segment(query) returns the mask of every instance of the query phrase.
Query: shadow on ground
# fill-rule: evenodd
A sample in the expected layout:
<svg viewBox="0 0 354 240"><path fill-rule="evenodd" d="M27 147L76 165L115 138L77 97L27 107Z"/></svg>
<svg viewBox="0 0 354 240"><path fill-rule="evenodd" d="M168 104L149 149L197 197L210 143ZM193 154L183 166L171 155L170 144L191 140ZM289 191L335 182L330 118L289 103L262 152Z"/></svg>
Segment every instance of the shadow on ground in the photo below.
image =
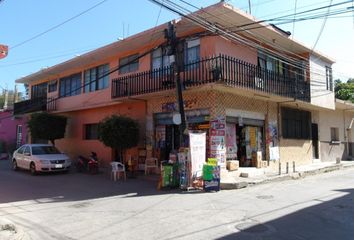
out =
<svg viewBox="0 0 354 240"><path fill-rule="evenodd" d="M235 223L235 233L225 236L219 239L244 239L251 240L255 239L260 240L308 240L331 240L335 239L348 240L354 239L354 189L343 189L337 191L347 193L343 197L337 198L329 201L325 201L318 199L318 204L287 215L268 222L261 223L251 218L239 223Z"/></svg>
<svg viewBox="0 0 354 240"><path fill-rule="evenodd" d="M59 173L41 174L37 176L31 176L28 171L21 170L16 172L12 171L10 161L6 160L0 160L0 204L16 202L20 201L33 200L38 202L77 201L116 196L129 197L138 197L150 195L156 195L176 193L182 193L178 190L166 190L162 191L157 189L158 181L158 176L145 176L142 174L135 178L127 178L127 181L121 180L115 182L110 179L110 173L102 173L95 175L80 173L76 173L73 169L68 173Z"/></svg>

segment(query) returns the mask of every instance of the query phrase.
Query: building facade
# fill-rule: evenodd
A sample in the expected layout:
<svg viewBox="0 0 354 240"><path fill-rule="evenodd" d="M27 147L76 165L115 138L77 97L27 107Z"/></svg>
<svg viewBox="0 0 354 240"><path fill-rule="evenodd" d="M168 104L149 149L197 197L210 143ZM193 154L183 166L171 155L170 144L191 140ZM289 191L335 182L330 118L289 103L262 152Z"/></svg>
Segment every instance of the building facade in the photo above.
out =
<svg viewBox="0 0 354 240"><path fill-rule="evenodd" d="M141 136L139 146L129 151L128 155L138 155L141 149L147 149L160 160L169 159L169 154L177 151L181 144L178 140L180 135L179 127L174 124L174 116L178 109L177 105L175 75L179 76L182 83L184 105L188 130L194 132L207 132L207 157L217 157L222 164L231 159L239 160L241 166L255 166L254 159L258 156L267 161L268 167L275 167L279 162L295 162L299 165L312 163L316 159L327 161L333 159L322 153L326 148L322 139L322 126L326 111L335 111L336 107L333 90L332 69L333 60L290 39L288 34L275 27L255 22L252 17L222 2L192 14L203 16L208 12L209 20L220 26L230 29L241 23L248 22L262 26L257 29L243 32L230 37L210 32L192 23L186 18L174 22L178 39L179 72L171 65L172 59L168 55L169 47L164 38L164 30L169 26L165 24L103 47L17 80L17 83L29 83L31 99L15 104L15 114L20 115L42 110L67 116L69 120L65 138L57 142L58 147L74 158L87 154L94 149L106 164L115 158L113 151L97 140L97 123L106 117L115 114L128 116L138 121L141 128ZM220 13L224 13L225 19L211 17ZM183 145L188 145L188 138L185 138ZM222 124L216 125L216 120Z"/></svg>
<svg viewBox="0 0 354 240"><path fill-rule="evenodd" d="M0 153L3 153L3 157L6 157L8 152L12 151L16 148L27 142L27 120L26 116L13 116L13 110L0 110Z"/></svg>

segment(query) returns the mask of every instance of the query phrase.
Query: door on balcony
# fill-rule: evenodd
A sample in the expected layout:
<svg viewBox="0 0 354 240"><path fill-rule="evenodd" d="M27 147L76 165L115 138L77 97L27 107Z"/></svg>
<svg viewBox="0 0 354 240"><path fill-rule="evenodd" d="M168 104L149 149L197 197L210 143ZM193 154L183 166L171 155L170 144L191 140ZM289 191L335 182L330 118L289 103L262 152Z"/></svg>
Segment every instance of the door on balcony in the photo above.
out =
<svg viewBox="0 0 354 240"><path fill-rule="evenodd" d="M318 134L318 124L314 123L312 123L312 141L313 157L315 159L319 159L319 146L318 141L319 143Z"/></svg>

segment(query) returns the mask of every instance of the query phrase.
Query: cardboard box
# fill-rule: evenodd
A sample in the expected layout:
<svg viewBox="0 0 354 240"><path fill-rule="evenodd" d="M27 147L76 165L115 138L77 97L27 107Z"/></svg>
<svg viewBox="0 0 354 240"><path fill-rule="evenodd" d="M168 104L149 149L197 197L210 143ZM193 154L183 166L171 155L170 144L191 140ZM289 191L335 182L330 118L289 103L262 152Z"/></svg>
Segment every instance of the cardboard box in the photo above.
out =
<svg viewBox="0 0 354 240"><path fill-rule="evenodd" d="M256 160L256 168L261 168L262 166L262 152L261 151L257 151Z"/></svg>
<svg viewBox="0 0 354 240"><path fill-rule="evenodd" d="M227 166L227 170L231 171L235 171L238 170L239 166L239 161L237 160L229 160L228 162L227 160L226 168Z"/></svg>

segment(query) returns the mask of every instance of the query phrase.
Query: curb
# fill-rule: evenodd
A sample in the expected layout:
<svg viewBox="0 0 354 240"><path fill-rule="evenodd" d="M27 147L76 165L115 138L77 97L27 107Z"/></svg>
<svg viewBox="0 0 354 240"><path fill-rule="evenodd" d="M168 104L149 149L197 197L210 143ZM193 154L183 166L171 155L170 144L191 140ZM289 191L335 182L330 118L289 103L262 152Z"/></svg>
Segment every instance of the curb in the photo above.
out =
<svg viewBox="0 0 354 240"><path fill-rule="evenodd" d="M333 166L328 166L323 168L311 170L297 172L289 174L273 176L265 179L259 179L252 181L253 180L248 181L232 182L221 182L220 185L221 190L226 190L239 189L267 183L284 181L289 180L295 180L309 176L312 176L320 174L325 173L331 172L339 170L354 168L354 164L351 164L345 165L341 163Z"/></svg>

